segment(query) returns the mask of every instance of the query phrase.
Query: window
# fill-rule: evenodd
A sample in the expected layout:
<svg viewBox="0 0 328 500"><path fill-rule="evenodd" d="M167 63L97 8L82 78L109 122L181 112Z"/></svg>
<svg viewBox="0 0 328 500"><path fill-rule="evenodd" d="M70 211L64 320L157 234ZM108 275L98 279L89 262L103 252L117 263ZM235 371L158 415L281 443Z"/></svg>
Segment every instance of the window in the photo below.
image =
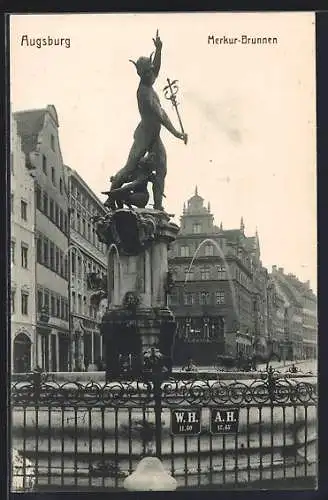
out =
<svg viewBox="0 0 328 500"><path fill-rule="evenodd" d="M54 152L55 150L55 138L53 134L52 133L50 138L51 140L51 148Z"/></svg>
<svg viewBox="0 0 328 500"><path fill-rule="evenodd" d="M214 250L213 245L206 245L205 248L205 256L213 256L214 254Z"/></svg>
<svg viewBox="0 0 328 500"><path fill-rule="evenodd" d="M16 294L15 290L11 290L11 298L10 296L11 302L11 314L14 314L15 312L15 300Z"/></svg>
<svg viewBox="0 0 328 500"><path fill-rule="evenodd" d="M13 241L11 241L11 264L15 265L15 253L16 243Z"/></svg>
<svg viewBox="0 0 328 500"><path fill-rule="evenodd" d="M54 201L51 199L49 199L49 217L53 222L54 218Z"/></svg>
<svg viewBox="0 0 328 500"><path fill-rule="evenodd" d="M226 279L226 270L224 266L222 265L218 265L217 267L218 279Z"/></svg>
<svg viewBox="0 0 328 500"><path fill-rule="evenodd" d="M198 234L201 233L201 224L197 223L193 224L193 232L194 234Z"/></svg>
<svg viewBox="0 0 328 500"><path fill-rule="evenodd" d="M80 215L77 211L77 225L76 229L80 234L81 230L81 220Z"/></svg>
<svg viewBox="0 0 328 500"><path fill-rule="evenodd" d="M49 311L49 293L48 291L44 291L44 306L47 311Z"/></svg>
<svg viewBox="0 0 328 500"><path fill-rule="evenodd" d="M38 290L37 295L37 306L38 312L42 312L43 302L43 292L42 290Z"/></svg>
<svg viewBox="0 0 328 500"><path fill-rule="evenodd" d="M225 302L225 295L224 291L217 291L216 294L216 304L224 304Z"/></svg>
<svg viewBox="0 0 328 500"><path fill-rule="evenodd" d="M63 278L64 276L64 261L63 252L60 251L60 274Z"/></svg>
<svg viewBox="0 0 328 500"><path fill-rule="evenodd" d="M52 294L51 296L51 310L50 312L52 316L56 317L56 300L54 296Z"/></svg>
<svg viewBox="0 0 328 500"><path fill-rule="evenodd" d="M61 302L60 300L61 308L61 312L60 316L64 321L65 317L65 300L62 296L61 298Z"/></svg>
<svg viewBox="0 0 328 500"><path fill-rule="evenodd" d="M46 238L44 238L43 245L43 264L46 266L50 265L49 264L49 259L48 250L49 246L48 243L48 239Z"/></svg>
<svg viewBox="0 0 328 500"><path fill-rule="evenodd" d="M68 232L68 217L65 213L64 215L64 233L67 234Z"/></svg>
<svg viewBox="0 0 328 500"><path fill-rule="evenodd" d="M186 281L190 281L194 279L194 270L193 268L189 269L190 268L185 268L185 279Z"/></svg>
<svg viewBox="0 0 328 500"><path fill-rule="evenodd" d="M60 193L63 194L63 182L61 177L60 179L60 184L59 182L60 189Z"/></svg>
<svg viewBox="0 0 328 500"><path fill-rule="evenodd" d="M47 175L47 159L45 155L43 155L42 158L42 169L45 175Z"/></svg>
<svg viewBox="0 0 328 500"><path fill-rule="evenodd" d="M51 241L50 244L50 268L53 270L55 270L55 250L54 245Z"/></svg>
<svg viewBox="0 0 328 500"><path fill-rule="evenodd" d="M27 221L27 203L23 200L21 200L21 216L22 220Z"/></svg>
<svg viewBox="0 0 328 500"><path fill-rule="evenodd" d="M43 195L43 211L46 216L48 216L48 194L45 192Z"/></svg>
<svg viewBox="0 0 328 500"><path fill-rule="evenodd" d="M69 257L65 256L64 261L64 275L65 279L68 279L68 258Z"/></svg>
<svg viewBox="0 0 328 500"><path fill-rule="evenodd" d="M10 202L11 206L10 208L12 215L14 212L14 195L15 194L11 193Z"/></svg>
<svg viewBox="0 0 328 500"><path fill-rule="evenodd" d="M37 209L41 211L42 209L41 204L42 206L41 198L42 200L41 189L39 185L37 185L36 188L36 203Z"/></svg>
<svg viewBox="0 0 328 500"><path fill-rule="evenodd" d="M58 215L58 226L61 230L62 228L62 221L63 213L61 208L59 208Z"/></svg>
<svg viewBox="0 0 328 500"><path fill-rule="evenodd" d="M56 185L55 172L55 168L53 167L51 167L51 176L52 184L55 185Z"/></svg>
<svg viewBox="0 0 328 500"><path fill-rule="evenodd" d="M76 226L75 221L75 210L73 209L71 209L70 214L70 224L71 228L75 230Z"/></svg>
<svg viewBox="0 0 328 500"><path fill-rule="evenodd" d="M189 257L189 247L187 246L181 246L180 249L180 256L183 257Z"/></svg>
<svg viewBox="0 0 328 500"><path fill-rule="evenodd" d="M71 270L72 274L75 274L76 272L76 255L75 251L72 251L71 254Z"/></svg>
<svg viewBox="0 0 328 500"><path fill-rule="evenodd" d="M38 238L37 236L36 243L37 261L38 263L42 264L42 240L40 235Z"/></svg>
<svg viewBox="0 0 328 500"><path fill-rule="evenodd" d="M10 156L10 161L11 173L14 174L14 164L13 153L11 153Z"/></svg>
<svg viewBox="0 0 328 500"><path fill-rule="evenodd" d="M57 297L56 302L56 316L59 317L61 316L61 309L60 305L61 305L60 297Z"/></svg>
<svg viewBox="0 0 328 500"><path fill-rule="evenodd" d="M28 265L28 247L26 244L22 243L21 248L21 266L26 269L27 269Z"/></svg>
<svg viewBox="0 0 328 500"><path fill-rule="evenodd" d="M77 311L80 315L82 312L82 298L80 294L78 294L78 307Z"/></svg>
<svg viewBox="0 0 328 500"><path fill-rule="evenodd" d="M57 204L55 204L55 217L54 221L57 226L59 225L59 208Z"/></svg>
<svg viewBox="0 0 328 500"><path fill-rule="evenodd" d="M25 292L21 292L21 311L22 315L28 315L28 294Z"/></svg>
<svg viewBox="0 0 328 500"><path fill-rule="evenodd" d="M210 278L210 271L209 267L205 266L204 266L200 268L201 275L201 279L204 280L209 280Z"/></svg>
<svg viewBox="0 0 328 500"><path fill-rule="evenodd" d="M184 293L184 305L193 305L194 301L194 294L192 293L186 292L188 293Z"/></svg>
<svg viewBox="0 0 328 500"><path fill-rule="evenodd" d="M60 209L60 228L63 233L64 231L64 213L62 209Z"/></svg>
<svg viewBox="0 0 328 500"><path fill-rule="evenodd" d="M173 290L169 296L168 295L169 304L172 305L178 305L178 297L177 290Z"/></svg>
<svg viewBox="0 0 328 500"><path fill-rule="evenodd" d="M202 291L204 292L200 292L199 297L199 303L202 305L209 305L210 303L210 293L208 292Z"/></svg>

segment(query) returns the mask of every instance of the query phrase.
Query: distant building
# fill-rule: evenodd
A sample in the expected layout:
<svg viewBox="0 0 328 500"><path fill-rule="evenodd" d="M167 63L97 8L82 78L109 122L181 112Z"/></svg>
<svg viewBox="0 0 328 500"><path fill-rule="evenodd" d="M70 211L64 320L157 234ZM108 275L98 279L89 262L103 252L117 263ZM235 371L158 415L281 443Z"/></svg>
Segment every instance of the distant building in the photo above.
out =
<svg viewBox="0 0 328 500"><path fill-rule="evenodd" d="M206 208L203 199L195 189L195 194L188 201L180 221L180 232L170 251L169 264L176 282L175 288L169 299L171 309L175 313L178 325L174 350L174 363L179 364L184 363L189 356L201 364L213 364L218 354L229 355L236 355L239 350L250 355L254 345L265 332L263 325L267 321L263 296L266 286L266 272L262 269L258 236L246 237L243 219L239 229L224 230L222 226L215 227L209 204Z"/></svg>
<svg viewBox="0 0 328 500"><path fill-rule="evenodd" d="M36 362L44 371L65 371L69 369L70 336L69 331L68 288L68 260L67 256L68 240L68 200L64 177L64 169L58 134L59 123L55 106L50 105L45 108L14 113L14 117L17 121L18 133L21 139L27 167L35 169L35 197L36 275L35 279L37 288L36 302L37 312L37 329Z"/></svg>
<svg viewBox="0 0 328 500"><path fill-rule="evenodd" d="M277 268L277 266L273 266L272 271L272 279L281 296L284 298L285 316L285 327L286 333L285 338L288 343L288 349L290 359L315 358L317 354L317 300L315 295L311 289L309 282L303 283L293 274L285 274L283 268Z"/></svg>
<svg viewBox="0 0 328 500"><path fill-rule="evenodd" d="M107 276L107 261L105 245L99 241L92 218L97 215L104 215L106 211L104 206L76 171L65 165L65 170L68 188L70 213L69 249L70 261L70 327L72 334L72 370L87 369L88 365L96 364L103 356L103 349L99 326L98 310L90 302L90 291L88 287L88 277L92 272L101 277Z"/></svg>
<svg viewBox="0 0 328 500"><path fill-rule="evenodd" d="M273 350L281 356L282 360L293 359L292 350L289 337L289 320L287 312L288 312L288 303L285 297L281 292L275 281L270 277L268 281L267 292L267 299L268 333L268 338L272 343Z"/></svg>
<svg viewBox="0 0 328 500"><path fill-rule="evenodd" d="M12 368L14 372L27 372L36 365L36 318L35 295L35 243L34 226L35 216L33 171L27 168L25 162L25 155L22 149L21 139L17 133L17 126L16 119L11 120L11 159L10 163L11 175L11 296L11 350Z"/></svg>

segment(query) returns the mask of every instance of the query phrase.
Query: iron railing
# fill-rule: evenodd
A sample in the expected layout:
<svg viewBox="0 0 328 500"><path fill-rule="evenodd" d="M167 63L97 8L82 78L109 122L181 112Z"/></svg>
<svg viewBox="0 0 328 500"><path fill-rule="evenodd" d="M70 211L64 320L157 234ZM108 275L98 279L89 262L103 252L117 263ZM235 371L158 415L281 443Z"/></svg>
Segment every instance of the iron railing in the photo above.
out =
<svg viewBox="0 0 328 500"><path fill-rule="evenodd" d="M179 487L242 487L274 481L276 486L290 480L308 480L308 487L315 487L317 460L317 396L316 385L312 379L278 375L271 371L260 379L222 380L218 373L210 380L200 380L198 374L164 380L160 374L131 382L65 382L47 381L42 374L34 374L34 379L29 381L16 381L12 387L12 449L19 454L20 462L14 463L12 490L51 490L108 488L121 489L126 476L132 473L142 456L157 455L178 482ZM173 427L173 413L191 412L199 412L201 424L182 434ZM230 432L227 425L213 430L211 420L216 410L233 410L238 412L238 427Z"/></svg>

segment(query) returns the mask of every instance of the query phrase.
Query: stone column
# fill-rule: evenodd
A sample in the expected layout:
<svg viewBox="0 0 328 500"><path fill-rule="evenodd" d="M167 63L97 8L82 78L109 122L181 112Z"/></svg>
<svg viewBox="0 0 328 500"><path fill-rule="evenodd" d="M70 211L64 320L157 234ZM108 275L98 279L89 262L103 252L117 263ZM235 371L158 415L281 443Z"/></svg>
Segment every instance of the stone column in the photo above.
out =
<svg viewBox="0 0 328 500"><path fill-rule="evenodd" d="M106 345L107 363L117 367L111 373L117 373L118 366L115 360L122 353L127 354L130 345L134 355L142 359L144 352L153 346L159 349L166 357L170 357L175 325L174 318L167 306L168 262L168 245L174 241L179 230L178 226L170 221L170 217L163 212L149 209L139 210L121 209L109 214L107 219L103 220L96 230L101 241L107 243L110 250L108 259L109 269L109 288L108 293L111 298L108 308L102 319L101 329ZM138 352L133 351L138 348Z"/></svg>

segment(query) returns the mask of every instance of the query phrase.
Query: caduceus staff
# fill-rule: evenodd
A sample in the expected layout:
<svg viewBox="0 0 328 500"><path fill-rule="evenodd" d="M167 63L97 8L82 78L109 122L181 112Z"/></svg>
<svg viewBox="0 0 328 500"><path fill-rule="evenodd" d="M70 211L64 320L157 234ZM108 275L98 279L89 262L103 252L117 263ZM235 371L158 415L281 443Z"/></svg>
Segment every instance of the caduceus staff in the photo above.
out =
<svg viewBox="0 0 328 500"><path fill-rule="evenodd" d="M187 134L185 133L180 114L178 108L179 103L177 101L177 95L179 88L177 84L179 80L175 80L171 81L168 77L167 79L168 85L165 86L163 90L165 98L171 101L172 105L175 110L176 111L181 130L182 134L186 135L185 136L184 143L187 144L188 138Z"/></svg>

